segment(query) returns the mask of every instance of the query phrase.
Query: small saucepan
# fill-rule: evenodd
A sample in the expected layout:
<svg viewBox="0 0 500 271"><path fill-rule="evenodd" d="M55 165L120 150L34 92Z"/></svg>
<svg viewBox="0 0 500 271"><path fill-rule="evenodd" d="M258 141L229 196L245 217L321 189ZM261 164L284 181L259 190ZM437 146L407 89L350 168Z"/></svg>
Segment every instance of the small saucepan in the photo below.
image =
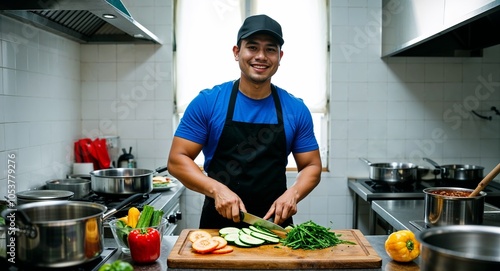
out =
<svg viewBox="0 0 500 271"><path fill-rule="evenodd" d="M456 181L461 183L470 185L476 184L480 182L483 176L484 167L475 165L461 164L454 164L440 165L434 161L428 158L422 158L426 161L433 165L435 168L440 170L441 179L445 180Z"/></svg>
<svg viewBox="0 0 500 271"><path fill-rule="evenodd" d="M369 178L376 182L382 182L390 184L398 184L402 183L409 184L415 182L417 179L417 171L418 167L416 164L410 163L390 162L392 163L372 163L363 157L359 159L363 161L369 165Z"/></svg>
<svg viewBox="0 0 500 271"><path fill-rule="evenodd" d="M55 190L70 191L74 193L73 199L80 199L86 196L90 193L90 180L75 178L71 178L67 179L57 179L46 181L46 185L48 189Z"/></svg>

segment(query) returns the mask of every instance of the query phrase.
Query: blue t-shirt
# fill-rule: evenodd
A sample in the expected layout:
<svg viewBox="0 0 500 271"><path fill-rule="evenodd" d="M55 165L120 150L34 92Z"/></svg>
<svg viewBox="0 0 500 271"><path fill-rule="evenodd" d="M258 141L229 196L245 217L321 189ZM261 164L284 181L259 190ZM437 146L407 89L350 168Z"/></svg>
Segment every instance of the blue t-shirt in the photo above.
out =
<svg viewBox="0 0 500 271"><path fill-rule="evenodd" d="M191 102L188 106L174 135L194 142L203 145L203 151L205 158L204 168L207 169L216 149L226 118L231 93L234 81L229 81L209 89L202 90ZM294 96L281 88L276 87L282 107L286 138L287 156L290 152L299 153L317 150L319 147L317 141L314 135L312 118L310 112L302 100ZM272 95L260 100L252 99L239 92L236 99L235 110L233 118L234 121L265 124L277 124L277 115Z"/></svg>

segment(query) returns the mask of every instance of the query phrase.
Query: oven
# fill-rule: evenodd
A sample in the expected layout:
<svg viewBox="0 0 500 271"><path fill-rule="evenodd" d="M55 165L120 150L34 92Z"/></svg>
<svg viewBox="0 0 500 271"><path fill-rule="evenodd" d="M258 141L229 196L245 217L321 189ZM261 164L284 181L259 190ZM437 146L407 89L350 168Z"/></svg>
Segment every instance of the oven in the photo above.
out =
<svg viewBox="0 0 500 271"><path fill-rule="evenodd" d="M168 225L166 230L164 234L170 236L174 235L178 235L180 233L180 229L178 223L182 218L182 215L180 207L180 202L178 198L177 198L172 207L169 207L169 209L165 211L165 217L168 221Z"/></svg>
<svg viewBox="0 0 500 271"><path fill-rule="evenodd" d="M348 178L348 188L352 191L354 196L353 203L353 209L352 228L359 228L360 217L364 206L368 206L368 234L373 235L382 230L381 234L387 234L392 231L392 227L382 219L378 218L376 214L371 207L372 200L385 200L424 199L425 195L423 189L430 187L445 186L452 186L456 187L458 183L454 183L445 180L437 179L418 180L410 184L400 183L392 185L385 183L375 182L367 178ZM488 203L500 207L500 183L492 181L483 191L487 193L485 200ZM468 188L476 188L474 187L465 187Z"/></svg>

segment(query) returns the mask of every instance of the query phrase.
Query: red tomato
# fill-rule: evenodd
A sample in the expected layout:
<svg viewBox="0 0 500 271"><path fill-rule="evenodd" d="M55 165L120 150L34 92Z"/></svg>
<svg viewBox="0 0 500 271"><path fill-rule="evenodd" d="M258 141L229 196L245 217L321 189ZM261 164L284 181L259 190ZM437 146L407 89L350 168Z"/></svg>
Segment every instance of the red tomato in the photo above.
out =
<svg viewBox="0 0 500 271"><path fill-rule="evenodd" d="M232 252L234 250L232 246L227 245L222 248L218 249L217 249L211 252L213 254L223 254Z"/></svg>
<svg viewBox="0 0 500 271"><path fill-rule="evenodd" d="M190 241L194 243L197 240L203 238L210 238L212 237L211 234L206 231L202 230L196 230L190 233L188 238L189 240Z"/></svg>
<svg viewBox="0 0 500 271"><path fill-rule="evenodd" d="M216 249L220 249L226 246L228 241L223 238L219 236L215 236L211 238L215 240L220 244L216 247Z"/></svg>
<svg viewBox="0 0 500 271"><path fill-rule="evenodd" d="M192 247L195 252L203 254L208 253L209 253L215 250L219 244L217 241L211 238L201 238L192 243Z"/></svg>

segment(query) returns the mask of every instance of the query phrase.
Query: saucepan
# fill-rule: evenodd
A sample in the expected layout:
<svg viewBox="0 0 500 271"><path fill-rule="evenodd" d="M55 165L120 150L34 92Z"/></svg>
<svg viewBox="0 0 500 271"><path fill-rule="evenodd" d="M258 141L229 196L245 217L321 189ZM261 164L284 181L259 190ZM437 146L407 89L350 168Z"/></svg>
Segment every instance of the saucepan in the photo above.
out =
<svg viewBox="0 0 500 271"><path fill-rule="evenodd" d="M70 191L74 193L73 199L80 199L86 196L90 193L90 180L75 178L69 178L67 179L55 179L46 181L47 188L53 190Z"/></svg>
<svg viewBox="0 0 500 271"><path fill-rule="evenodd" d="M148 195L146 194L136 194L128 198L113 209L108 211L106 206L97 203L78 201L46 201L30 203L18 206L16 210L8 209L3 211L2 214L9 226L9 232L17 232L6 239L15 243L7 250L6 258L15 260L16 265L24 266L28 271L40 268L63 268L75 266L94 260L102 254L104 241L103 228L103 221L132 202ZM14 222L16 227L11 226Z"/></svg>
<svg viewBox="0 0 500 271"><path fill-rule="evenodd" d="M369 165L369 178L374 181L379 182L384 182L390 184L404 183L409 184L415 182L417 179L417 171L418 167L416 164L410 163L390 162L392 163L372 163L364 158L359 158Z"/></svg>
<svg viewBox="0 0 500 271"><path fill-rule="evenodd" d="M476 165L462 164L452 164L440 165L434 161L428 158L422 158L426 161L433 165L435 168L440 170L441 178L444 180L450 180L465 184L477 184L483 177L484 167Z"/></svg>
<svg viewBox="0 0 500 271"><path fill-rule="evenodd" d="M486 193L482 190L477 196L471 197L468 196L475 190L466 188L454 187L431 187L423 190L425 194L424 219L426 226L431 227L453 225L480 225L483 221L484 205Z"/></svg>
<svg viewBox="0 0 500 271"><path fill-rule="evenodd" d="M138 193L150 193L153 189L153 175L167 170L166 165L153 170L133 168L117 168L96 170L91 172L91 190L97 194L102 194L112 196L117 196L130 195Z"/></svg>

